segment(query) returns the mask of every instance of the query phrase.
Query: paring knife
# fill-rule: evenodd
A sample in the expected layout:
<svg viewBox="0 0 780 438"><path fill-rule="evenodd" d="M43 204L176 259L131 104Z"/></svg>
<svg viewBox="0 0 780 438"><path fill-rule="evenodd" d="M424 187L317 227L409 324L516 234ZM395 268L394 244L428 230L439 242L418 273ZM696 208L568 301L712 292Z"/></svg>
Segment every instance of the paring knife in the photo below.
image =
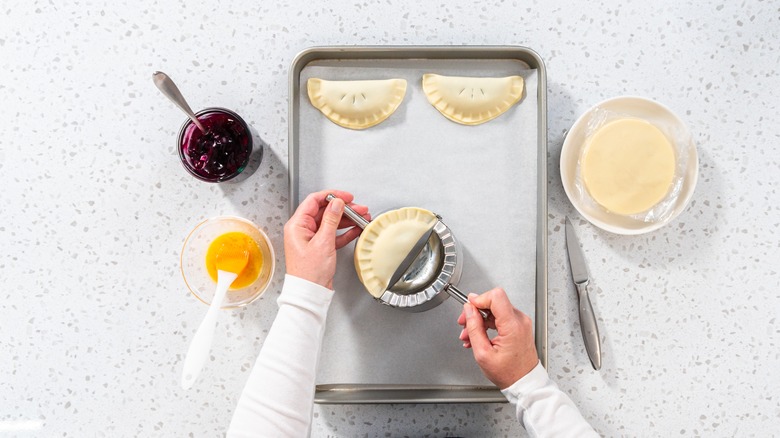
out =
<svg viewBox="0 0 780 438"><path fill-rule="evenodd" d="M589 275L588 270L580 244L573 227L568 217L566 217L565 224L566 244L572 275L578 294L580 321L584 344L590 360L595 370L601 369L601 353L599 332L595 315L589 298L587 286L589 282Z"/></svg>

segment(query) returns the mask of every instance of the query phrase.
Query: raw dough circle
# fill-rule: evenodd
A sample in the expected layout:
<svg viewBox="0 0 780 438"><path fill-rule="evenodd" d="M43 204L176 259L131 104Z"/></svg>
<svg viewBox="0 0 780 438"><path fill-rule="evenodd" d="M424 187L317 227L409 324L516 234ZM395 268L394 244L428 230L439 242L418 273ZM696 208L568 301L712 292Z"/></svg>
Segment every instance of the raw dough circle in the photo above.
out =
<svg viewBox="0 0 780 438"><path fill-rule="evenodd" d="M374 297L379 298L387 289L392 275L420 238L435 226L439 218L433 213L424 209L412 207L406 207L384 213L373 219L362 232L356 244L354 256L355 267L359 278L365 287Z"/></svg>
<svg viewBox="0 0 780 438"><path fill-rule="evenodd" d="M667 194L674 178L676 162L675 153L671 143L659 129L647 121L640 119L625 118L612 121L599 128L587 142L582 158L581 171L584 184L588 192L597 203L613 213L625 215L637 214L648 210L661 201Z"/></svg>

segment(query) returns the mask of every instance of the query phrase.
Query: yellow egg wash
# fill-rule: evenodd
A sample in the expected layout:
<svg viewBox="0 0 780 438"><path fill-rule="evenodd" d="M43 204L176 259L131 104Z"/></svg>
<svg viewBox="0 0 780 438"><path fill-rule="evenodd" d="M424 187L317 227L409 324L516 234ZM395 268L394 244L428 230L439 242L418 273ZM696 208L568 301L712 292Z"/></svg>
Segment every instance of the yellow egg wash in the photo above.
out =
<svg viewBox="0 0 780 438"><path fill-rule="evenodd" d="M249 236L240 232L230 232L218 236L210 245L207 251L205 259L206 267L210 276L215 283L217 282L217 277L216 256L224 244L225 247L223 251L231 251L241 252L246 248L249 254L246 266L231 285L230 289L234 290L241 289L250 285L256 281L261 271L263 264L263 257L259 247L255 241Z"/></svg>

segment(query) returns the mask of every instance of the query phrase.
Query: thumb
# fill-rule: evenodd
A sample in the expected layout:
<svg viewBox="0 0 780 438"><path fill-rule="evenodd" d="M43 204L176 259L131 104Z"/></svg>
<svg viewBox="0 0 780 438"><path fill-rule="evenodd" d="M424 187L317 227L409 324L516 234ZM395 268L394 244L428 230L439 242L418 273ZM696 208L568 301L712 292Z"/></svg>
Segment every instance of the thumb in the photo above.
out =
<svg viewBox="0 0 780 438"><path fill-rule="evenodd" d="M329 241L335 241L336 233L343 213L344 205L344 201L339 198L334 198L330 203L324 212L323 215L320 226L316 234L321 239L325 239Z"/></svg>
<svg viewBox="0 0 780 438"><path fill-rule="evenodd" d="M464 306L464 312L466 316L466 328L468 332L470 345L471 344L475 357L481 352L492 346L487 334L483 319L481 315L471 303L466 303Z"/></svg>

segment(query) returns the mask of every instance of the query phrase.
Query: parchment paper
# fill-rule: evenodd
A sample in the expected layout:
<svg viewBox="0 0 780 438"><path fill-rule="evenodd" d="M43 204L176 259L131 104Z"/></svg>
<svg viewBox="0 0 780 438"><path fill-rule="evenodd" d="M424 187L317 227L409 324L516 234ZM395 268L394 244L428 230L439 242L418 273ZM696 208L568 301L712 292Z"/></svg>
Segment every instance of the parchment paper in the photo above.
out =
<svg viewBox="0 0 780 438"><path fill-rule="evenodd" d="M300 197L329 187L353 192L357 203L368 205L374 215L395 207L416 206L435 211L452 230L464 253L463 273L458 287L465 292L480 293L499 285L507 290L514 305L533 317L535 291L537 184L537 72L524 63L510 60L358 60L316 61L303 68L300 80L299 158L298 179ZM328 317L317 383L329 384L491 385L478 369L469 350L462 348L457 320L462 308L452 297L432 310L412 314L380 304L361 286L352 263L354 243L340 251L334 285L336 292ZM500 117L479 126L462 126L447 119L428 103L421 86L423 73L437 73L447 75L498 77L519 74L525 79L525 95L521 101ZM312 77L333 80L405 78L408 82L407 95L397 111L381 124L359 132L335 125L309 103L305 82Z"/></svg>

